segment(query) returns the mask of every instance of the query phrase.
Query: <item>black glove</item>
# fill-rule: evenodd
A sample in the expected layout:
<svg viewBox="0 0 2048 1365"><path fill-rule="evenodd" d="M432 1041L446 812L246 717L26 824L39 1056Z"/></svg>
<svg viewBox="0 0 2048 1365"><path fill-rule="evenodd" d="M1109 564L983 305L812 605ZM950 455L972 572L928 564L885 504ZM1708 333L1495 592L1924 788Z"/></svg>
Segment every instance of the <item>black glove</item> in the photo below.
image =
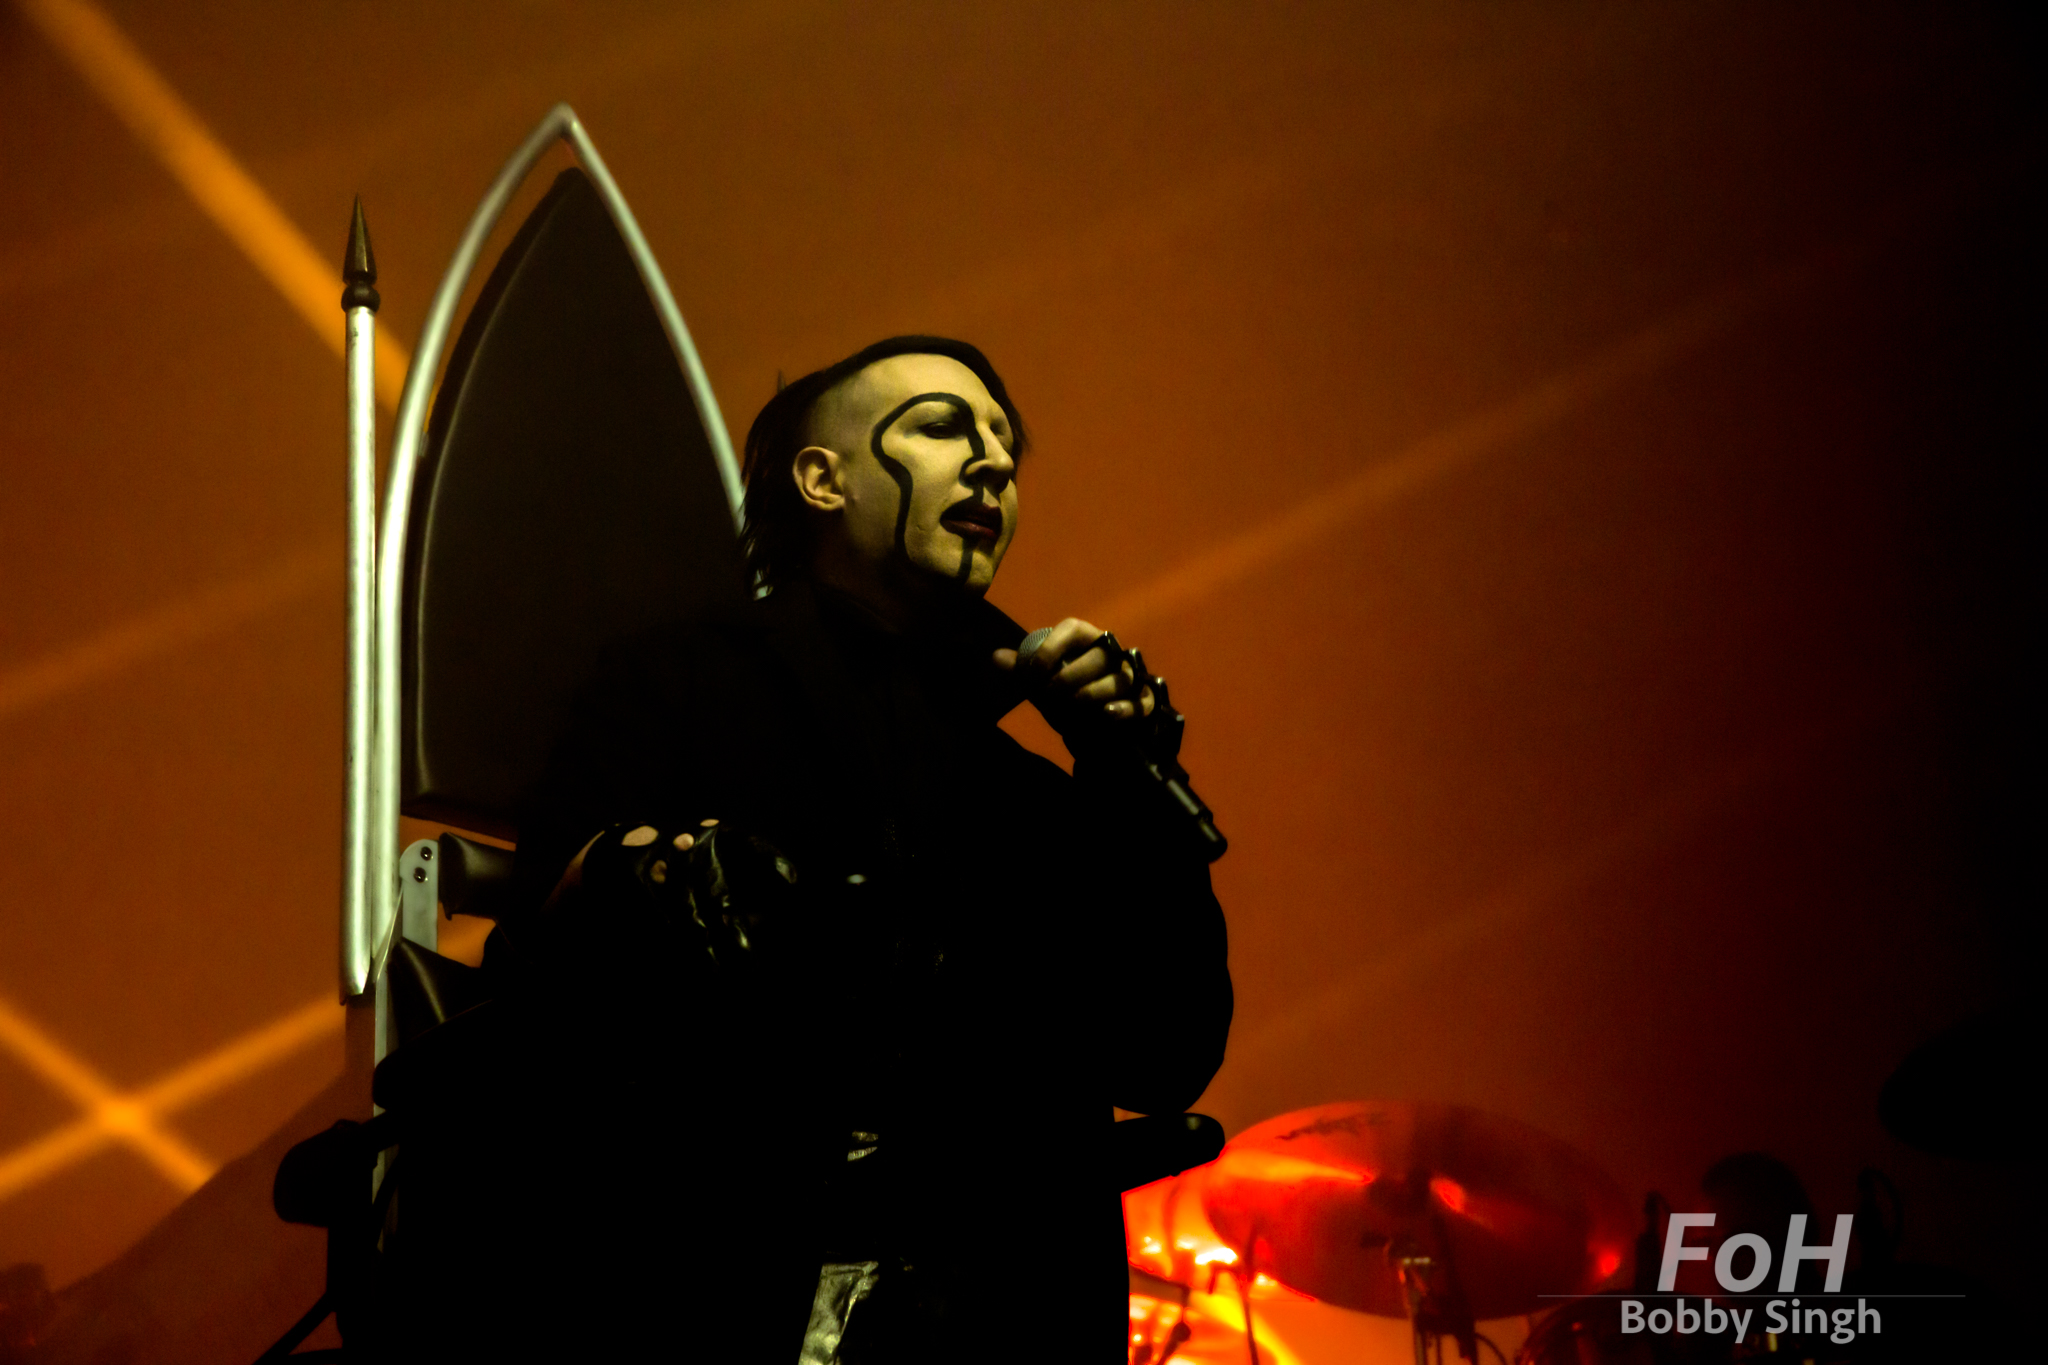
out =
<svg viewBox="0 0 2048 1365"><path fill-rule="evenodd" d="M788 955L802 915L796 892L797 872L790 860L766 840L723 824L687 830L658 829L654 840L630 847L622 842L628 831L645 826L620 824L608 829L584 854L583 888L610 905L635 905L683 927L717 969L729 972L752 970L761 960ZM686 832L694 839L688 850L676 848L675 839Z"/></svg>

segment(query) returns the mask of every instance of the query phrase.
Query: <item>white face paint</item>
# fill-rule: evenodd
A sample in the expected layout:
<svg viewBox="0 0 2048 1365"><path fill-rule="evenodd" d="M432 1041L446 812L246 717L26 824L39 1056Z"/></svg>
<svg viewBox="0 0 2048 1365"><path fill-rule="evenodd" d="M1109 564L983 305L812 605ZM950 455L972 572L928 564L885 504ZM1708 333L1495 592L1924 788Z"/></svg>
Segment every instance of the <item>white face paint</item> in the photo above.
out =
<svg viewBox="0 0 2048 1365"><path fill-rule="evenodd" d="M1018 510L1012 430L1005 412L970 369L947 357L915 354L893 357L869 367L821 403L819 436L841 454L839 485L845 499L841 524L847 549L870 569L876 582L919 600L942 594L980 596L987 591L1016 530Z"/></svg>

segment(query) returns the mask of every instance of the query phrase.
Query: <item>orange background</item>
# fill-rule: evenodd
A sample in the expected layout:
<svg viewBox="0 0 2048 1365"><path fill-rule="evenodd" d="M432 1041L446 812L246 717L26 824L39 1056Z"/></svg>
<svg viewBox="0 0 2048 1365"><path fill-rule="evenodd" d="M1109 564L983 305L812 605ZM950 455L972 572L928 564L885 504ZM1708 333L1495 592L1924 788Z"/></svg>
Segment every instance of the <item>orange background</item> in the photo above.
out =
<svg viewBox="0 0 2048 1365"><path fill-rule="evenodd" d="M2032 612L2037 434L2019 415L2038 374L2040 128L2023 41L1990 9L1872 4L1053 5L120 3L106 12L318 248L338 263L352 193L363 194L381 267L382 327L408 346L475 197L551 101L575 104L662 260L736 435L776 382L897 331L956 333L990 352L1034 427L1019 539L993 596L1027 623L1088 614L1143 648L1191 720L1185 760L1234 845L1218 869L1240 1002L1229 1058L1201 1105L1235 1131L1274 1113L1340 1097L1443 1098L1514 1115L1582 1147L1632 1193L1659 1187L1684 1209L1712 1159L1759 1147L1794 1163L1824 1214L1850 1209L1859 1164L1889 1170L1908 1194L1909 1253L2002 1277L2040 1198L2003 1171L1913 1154L1877 1125L1876 1089L1916 1041L2021 987L2036 675L2022 665ZM121 1091L149 1082L333 991L340 788L342 377L338 361L21 12L0 7L0 1000ZM106 1262L180 1200L179 1186L119 1143L0 1198L0 1262L41 1261L59 1286ZM163 1120L209 1163L246 1151L339 1071L336 1031ZM77 1117L80 1109L16 1050L0 1050L0 1159ZM1171 983L1137 982L1162 1036L1176 1027Z"/></svg>

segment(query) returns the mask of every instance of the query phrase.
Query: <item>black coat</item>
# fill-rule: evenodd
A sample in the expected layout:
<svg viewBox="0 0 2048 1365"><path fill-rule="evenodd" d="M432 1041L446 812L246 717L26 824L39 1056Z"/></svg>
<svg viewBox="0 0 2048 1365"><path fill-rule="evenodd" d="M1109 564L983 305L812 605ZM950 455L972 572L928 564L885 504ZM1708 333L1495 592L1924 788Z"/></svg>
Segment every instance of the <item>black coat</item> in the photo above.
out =
<svg viewBox="0 0 2048 1365"><path fill-rule="evenodd" d="M798 583L717 622L659 635L617 655L584 697L520 831L517 880L536 906L586 839L617 823L689 829L706 819L768 840L795 865L807 915L767 972L740 979L707 967L698 944L646 907L582 904L506 925L491 965L534 1005L535 1085L574 1092L576 1120L546 1129L539 1165L571 1173L541 1237L577 1249L574 1298L607 1300L600 1334L615 1349L689 1358L794 1361L820 1260L907 1259L965 1357L1121 1360L1127 1326L1120 1203L1101 1159L1112 1107L1168 1114L1191 1106L1219 1065L1232 1008L1223 919L1203 861L1162 818L1149 791L1084 757L1073 778L998 730L1005 680L979 645L888 636L848 602ZM504 1314L530 1309L538 1288L500 1241L480 1251ZM880 1134L857 1182L847 1177L852 1132ZM1026 1281L1036 1286L1028 1305L1008 1297Z"/></svg>

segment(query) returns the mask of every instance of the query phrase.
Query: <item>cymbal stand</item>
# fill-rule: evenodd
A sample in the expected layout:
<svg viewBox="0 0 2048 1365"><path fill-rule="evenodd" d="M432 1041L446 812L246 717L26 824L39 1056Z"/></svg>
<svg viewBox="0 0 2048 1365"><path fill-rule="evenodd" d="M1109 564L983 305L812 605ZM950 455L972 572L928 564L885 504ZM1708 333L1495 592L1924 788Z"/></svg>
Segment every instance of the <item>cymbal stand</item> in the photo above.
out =
<svg viewBox="0 0 2048 1365"><path fill-rule="evenodd" d="M1249 1291L1254 1273L1248 1256L1236 1275L1244 1321L1245 1337L1250 1365L1262 1365L1256 1341Z"/></svg>
<svg viewBox="0 0 2048 1365"><path fill-rule="evenodd" d="M1442 1341L1447 1337L1455 1341L1463 1358L1478 1365L1476 1325L1459 1289L1447 1252L1441 1257L1433 1256L1411 1237L1402 1236L1388 1243L1386 1255L1399 1280L1412 1332L1415 1365L1431 1365L1432 1353L1437 1365L1442 1365ZM1441 1237L1438 1245L1449 1246Z"/></svg>
<svg viewBox="0 0 2048 1365"><path fill-rule="evenodd" d="M1163 1345L1155 1349L1156 1320L1150 1324L1142 1348L1134 1347L1131 1365L1162 1365L1173 1358L1193 1333L1187 1319L1191 1288L1184 1284L1179 1286L1180 1292L1176 1320Z"/></svg>

